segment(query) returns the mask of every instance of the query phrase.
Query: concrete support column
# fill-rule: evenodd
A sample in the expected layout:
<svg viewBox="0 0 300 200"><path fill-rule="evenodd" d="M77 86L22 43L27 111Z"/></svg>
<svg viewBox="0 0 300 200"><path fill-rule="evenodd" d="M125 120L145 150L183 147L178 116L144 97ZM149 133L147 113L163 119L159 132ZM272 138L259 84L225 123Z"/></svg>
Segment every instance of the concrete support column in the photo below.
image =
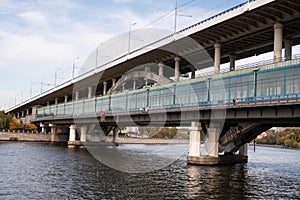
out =
<svg viewBox="0 0 300 200"><path fill-rule="evenodd" d="M47 106L50 106L50 102L47 102Z"/></svg>
<svg viewBox="0 0 300 200"><path fill-rule="evenodd" d="M196 68L193 66L191 68L191 79L194 79L195 77Z"/></svg>
<svg viewBox="0 0 300 200"><path fill-rule="evenodd" d="M59 104L58 103L58 97L56 97L55 100L55 105Z"/></svg>
<svg viewBox="0 0 300 200"><path fill-rule="evenodd" d="M239 151L239 155L248 156L248 143L245 143L244 145L240 147Z"/></svg>
<svg viewBox="0 0 300 200"><path fill-rule="evenodd" d="M235 71L235 67L236 55L235 54L231 54L229 55L230 63L230 71Z"/></svg>
<svg viewBox="0 0 300 200"><path fill-rule="evenodd" d="M116 83L116 79L114 77L112 80L112 87L114 87Z"/></svg>
<svg viewBox="0 0 300 200"><path fill-rule="evenodd" d="M68 96L66 94L64 97L64 103L67 103L68 101Z"/></svg>
<svg viewBox="0 0 300 200"><path fill-rule="evenodd" d="M276 62L280 62L282 58L282 49L283 33L283 25L281 23L277 22L274 25L274 58Z"/></svg>
<svg viewBox="0 0 300 200"><path fill-rule="evenodd" d="M201 132L202 128L201 127L201 123L199 122L192 122L190 130L190 134L189 149L189 155L187 156L191 156L200 157L201 153L200 151L201 137Z"/></svg>
<svg viewBox="0 0 300 200"><path fill-rule="evenodd" d="M79 100L79 91L76 91L75 94L75 101Z"/></svg>
<svg viewBox="0 0 300 200"><path fill-rule="evenodd" d="M76 125L72 124L69 128L70 129L69 132L69 140L70 142L74 142L76 138Z"/></svg>
<svg viewBox="0 0 300 200"><path fill-rule="evenodd" d="M117 128L114 128L113 133L113 138L112 142L116 144L117 144L118 138L118 132Z"/></svg>
<svg viewBox="0 0 300 200"><path fill-rule="evenodd" d="M163 77L164 76L163 73L163 66L164 66L163 62L159 62L158 65L159 69L158 73L159 77Z"/></svg>
<svg viewBox="0 0 300 200"><path fill-rule="evenodd" d="M82 126L81 129L80 141L82 142L86 142L87 128L87 126Z"/></svg>
<svg viewBox="0 0 300 200"><path fill-rule="evenodd" d="M214 45L215 51L214 62L215 72L220 72L221 55L221 44L219 43L215 43Z"/></svg>
<svg viewBox="0 0 300 200"><path fill-rule="evenodd" d="M21 116L22 117L24 117L24 110L20 113L22 113Z"/></svg>
<svg viewBox="0 0 300 200"><path fill-rule="evenodd" d="M293 44L292 40L287 39L284 41L285 49L285 59L287 60L291 60L292 58L292 44Z"/></svg>
<svg viewBox="0 0 300 200"><path fill-rule="evenodd" d="M220 131L218 127L211 127L213 128L208 128L208 155L214 157L218 157L219 149L219 133Z"/></svg>
<svg viewBox="0 0 300 200"><path fill-rule="evenodd" d="M107 81L104 81L103 84L103 94L105 97L107 90Z"/></svg>
<svg viewBox="0 0 300 200"><path fill-rule="evenodd" d="M123 83L122 86L122 90L124 93L125 89L125 83Z"/></svg>
<svg viewBox="0 0 300 200"><path fill-rule="evenodd" d="M49 127L51 127L51 135L56 135L57 133L57 126L53 124L49 124Z"/></svg>
<svg viewBox="0 0 300 200"><path fill-rule="evenodd" d="M175 77L174 81L177 82L179 81L180 69L180 62L181 58L177 56L174 58L175 64Z"/></svg>
<svg viewBox="0 0 300 200"><path fill-rule="evenodd" d="M92 86L89 86L88 89L88 98L92 98Z"/></svg>
<svg viewBox="0 0 300 200"><path fill-rule="evenodd" d="M44 133L45 133L45 125L42 123L40 123L40 127L42 128L41 132Z"/></svg>
<svg viewBox="0 0 300 200"><path fill-rule="evenodd" d="M136 88L136 79L133 79L133 90L137 89Z"/></svg>

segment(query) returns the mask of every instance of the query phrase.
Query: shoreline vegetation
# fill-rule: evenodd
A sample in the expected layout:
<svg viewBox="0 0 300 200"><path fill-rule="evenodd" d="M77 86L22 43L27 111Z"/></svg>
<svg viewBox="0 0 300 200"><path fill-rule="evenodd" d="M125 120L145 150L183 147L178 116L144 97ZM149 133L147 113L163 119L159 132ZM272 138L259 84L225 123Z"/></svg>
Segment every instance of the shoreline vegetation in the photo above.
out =
<svg viewBox="0 0 300 200"><path fill-rule="evenodd" d="M256 139L256 143L259 145L264 145L269 146L271 145L278 148L282 147L283 148L296 149L300 149L300 129L294 128L288 128L284 130L279 132L276 132L272 130L268 131L268 134L262 138Z"/></svg>

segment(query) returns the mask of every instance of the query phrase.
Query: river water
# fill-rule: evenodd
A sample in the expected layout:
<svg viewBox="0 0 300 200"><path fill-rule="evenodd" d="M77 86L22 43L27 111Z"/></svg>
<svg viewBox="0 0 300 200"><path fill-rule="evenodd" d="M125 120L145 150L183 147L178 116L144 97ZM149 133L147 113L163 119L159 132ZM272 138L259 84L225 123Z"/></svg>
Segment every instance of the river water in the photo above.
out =
<svg viewBox="0 0 300 200"><path fill-rule="evenodd" d="M264 147L256 147L256 152L253 152L253 147L249 146L249 163L227 166L207 167L186 165L186 154L170 165L162 169L150 172L137 174L121 172L110 168L93 158L85 148L69 148L63 145L44 143L0 142L0 199L300 199L300 150L295 150Z"/></svg>

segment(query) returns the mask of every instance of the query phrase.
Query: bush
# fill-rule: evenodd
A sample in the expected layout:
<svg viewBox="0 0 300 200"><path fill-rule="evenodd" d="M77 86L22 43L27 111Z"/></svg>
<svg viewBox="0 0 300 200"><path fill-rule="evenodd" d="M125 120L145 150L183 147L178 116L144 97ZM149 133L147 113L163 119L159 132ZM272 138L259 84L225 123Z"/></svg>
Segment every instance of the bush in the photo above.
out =
<svg viewBox="0 0 300 200"><path fill-rule="evenodd" d="M176 135L178 130L176 129L178 128L172 127L173 128L163 127L165 128L161 128L158 133L153 136L155 138L164 138L173 139Z"/></svg>

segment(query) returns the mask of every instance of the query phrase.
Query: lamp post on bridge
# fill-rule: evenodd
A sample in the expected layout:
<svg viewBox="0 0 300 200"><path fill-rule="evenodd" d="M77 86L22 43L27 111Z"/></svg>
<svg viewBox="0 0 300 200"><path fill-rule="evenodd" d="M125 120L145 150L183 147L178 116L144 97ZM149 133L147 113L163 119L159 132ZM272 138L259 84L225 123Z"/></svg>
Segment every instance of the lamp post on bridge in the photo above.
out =
<svg viewBox="0 0 300 200"><path fill-rule="evenodd" d="M43 89L43 85L52 86L53 86L53 82L52 84L50 83L44 83L44 79L47 77L44 77L41 82L31 82L31 84L38 84L41 86L40 89L40 94L42 94ZM30 92L32 96L32 85L31 86L31 91Z"/></svg>
<svg viewBox="0 0 300 200"><path fill-rule="evenodd" d="M109 56L101 55L99 55L99 47L103 45L103 43L100 43L100 45L97 45L96 50L96 54L95 65L95 69L94 67L95 73L98 66L98 59L99 57L104 58L109 58Z"/></svg>
<svg viewBox="0 0 300 200"><path fill-rule="evenodd" d="M55 78L54 83L54 87L56 87L57 81L57 71L61 70L59 69L61 68L57 68L55 71Z"/></svg>
<svg viewBox="0 0 300 200"><path fill-rule="evenodd" d="M78 55L74 60L73 58L72 72L72 81L74 79L74 75L76 66L75 64L75 60L79 59Z"/></svg>
<svg viewBox="0 0 300 200"><path fill-rule="evenodd" d="M128 41L128 51L127 55L129 55L130 51L131 35L132 27L132 26L136 25L136 23L132 23L129 27Z"/></svg>
<svg viewBox="0 0 300 200"><path fill-rule="evenodd" d="M192 17L192 15L178 14L178 0L176 0L175 9L174 24L174 34L173 32L174 36L177 30L177 16Z"/></svg>

